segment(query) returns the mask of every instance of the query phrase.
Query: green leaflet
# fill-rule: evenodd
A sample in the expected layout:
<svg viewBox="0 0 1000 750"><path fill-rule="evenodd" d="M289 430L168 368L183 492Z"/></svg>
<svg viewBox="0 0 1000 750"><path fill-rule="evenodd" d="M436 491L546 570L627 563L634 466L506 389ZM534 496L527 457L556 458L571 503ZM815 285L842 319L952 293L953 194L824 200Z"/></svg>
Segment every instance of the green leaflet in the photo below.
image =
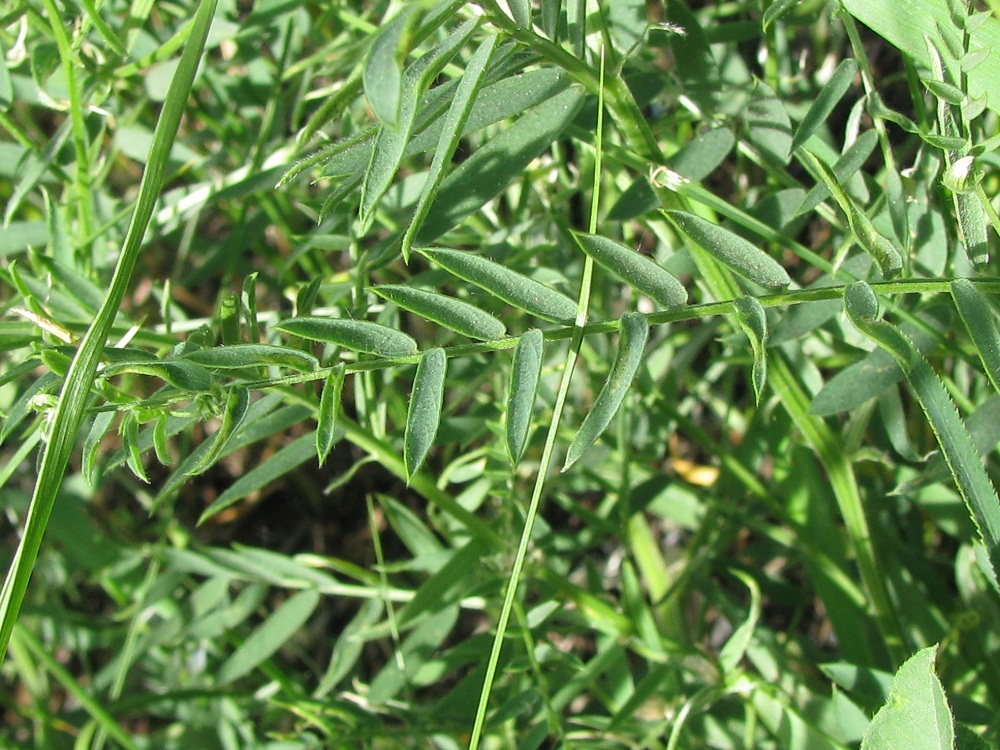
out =
<svg viewBox="0 0 1000 750"><path fill-rule="evenodd" d="M408 481L420 468L427 456L434 442L439 425L443 404L444 385L447 371L447 358L443 349L435 348L425 352L418 363L409 405L404 435L404 462Z"/></svg>
<svg viewBox="0 0 1000 750"><path fill-rule="evenodd" d="M1000 501L979 457L972 439L964 425L943 383L909 338L895 327L879 319L879 308L876 295L868 283L858 282L848 287L845 293L845 308L854 325L896 359L926 415L961 495L986 549L993 571L1000 570Z"/></svg>
<svg viewBox="0 0 1000 750"><path fill-rule="evenodd" d="M775 260L745 239L704 219L682 211L668 211L664 214L676 224L685 235L711 255L741 276L773 292L781 291L790 284L790 278L784 268Z"/></svg>
<svg viewBox="0 0 1000 750"><path fill-rule="evenodd" d="M305 623L319 604L320 595L316 588L309 588L295 594L282 604L235 650L221 667L217 675L217 684L225 685L247 674L290 641L295 634Z"/></svg>
<svg viewBox="0 0 1000 750"><path fill-rule="evenodd" d="M190 362L205 368L221 370L280 366L303 372L309 372L318 368L319 362L314 356L303 351L286 347L257 344L236 344L227 346L198 349L182 355L181 361Z"/></svg>
<svg viewBox="0 0 1000 750"><path fill-rule="evenodd" d="M482 85L499 38L492 34L482 43L473 56L459 82L456 92L444 121L437 147L434 151L432 162L413 216L402 240L402 251L404 262L408 260L413 239L419 231L437 195L438 189L444 177L446 165L451 161Z"/></svg>
<svg viewBox="0 0 1000 750"><path fill-rule="evenodd" d="M608 377L591 410L587 415L568 451L562 471L568 470L604 432L617 412L641 363L650 327L645 316L635 313L627 313L621 318L620 338L617 352Z"/></svg>
<svg viewBox="0 0 1000 750"><path fill-rule="evenodd" d="M652 299L656 304L665 309L671 309L685 304L687 300L687 291L677 279L653 261L610 239L596 235L574 232L573 236L583 251L598 264L631 287Z"/></svg>
<svg viewBox="0 0 1000 750"><path fill-rule="evenodd" d="M506 333L505 325L489 314L472 305L457 299L431 292L401 285L380 285L371 288L375 293L400 307L468 337L483 340L494 340L502 338Z"/></svg>
<svg viewBox="0 0 1000 750"><path fill-rule="evenodd" d="M374 354L384 357L404 357L414 355L419 350L416 341L409 336L397 330L371 322L346 319L312 317L290 318L275 325L275 329L310 340L339 345L350 350Z"/></svg>
<svg viewBox="0 0 1000 750"><path fill-rule="evenodd" d="M505 432L508 455L513 466L519 462L525 446L528 433L541 370L544 338L540 330L532 329L521 336L514 351L511 378L511 382L506 411Z"/></svg>
<svg viewBox="0 0 1000 750"><path fill-rule="evenodd" d="M331 370L324 383L317 418L316 447L318 460L320 465L324 463L336 441L336 418L340 405L342 391L345 379L345 366L341 364Z"/></svg>
<svg viewBox="0 0 1000 750"><path fill-rule="evenodd" d="M996 390L1000 393L1000 333L997 329L994 312L985 298L968 279L957 279L951 283L951 293L959 313L982 362L985 372Z"/></svg>
<svg viewBox="0 0 1000 750"><path fill-rule="evenodd" d="M454 32L438 47L417 60L403 74L401 95L399 100L398 121L380 126L376 135L370 163L364 173L360 212L361 226L366 229L371 224L377 204L391 184L404 157L406 149L416 118L421 95L446 65L473 34L479 23L478 19L471 19Z"/></svg>
<svg viewBox="0 0 1000 750"><path fill-rule="evenodd" d="M954 722L944 689L934 670L937 649L936 645L918 651L900 667L893 678L886 704L875 714L861 742L861 750L891 750L902 746L916 750L950 750L955 747Z"/></svg>
<svg viewBox="0 0 1000 750"><path fill-rule="evenodd" d="M529 109L517 121L480 147L445 179L421 229L413 241L418 245L427 245L455 226L501 192L513 179L522 174L527 165L555 140L575 117L584 99L583 93L576 88L570 88Z"/></svg>
<svg viewBox="0 0 1000 750"><path fill-rule="evenodd" d="M411 5L403 10L391 20L380 27L372 37L370 50L364 67L363 82L366 96L376 117L388 127L395 127L398 121L402 91L403 64L412 32L419 18L417 5Z"/></svg>
<svg viewBox="0 0 1000 750"><path fill-rule="evenodd" d="M836 106L849 89L858 70L858 64L852 59L845 59L838 66L836 70L815 99L803 118L792 139L791 150L794 151L804 144L819 128L823 126Z"/></svg>
<svg viewBox="0 0 1000 750"><path fill-rule="evenodd" d="M815 168L846 216L849 226L859 245L876 260L885 278L891 278L899 274L902 269L902 256L889 239L878 233L870 220L843 188L832 170L824 162L808 151L803 151L805 157Z"/></svg>
<svg viewBox="0 0 1000 750"><path fill-rule="evenodd" d="M752 381L755 397L755 401L759 406L761 395L766 384L767 364L767 355L766 351L768 334L766 313L760 302L754 297L741 297L734 300L734 305L738 314L737 320L749 339L754 359L754 363L752 371Z"/></svg>
<svg viewBox="0 0 1000 750"><path fill-rule="evenodd" d="M133 474L145 484L149 484L149 478L142 464L141 452L138 448L138 420L136 414L130 411L125 414L119 426L119 433L127 453L126 463Z"/></svg>
<svg viewBox="0 0 1000 750"><path fill-rule="evenodd" d="M218 430L212 436L211 448L185 473L189 476L199 474L211 467L222 455L233 436L245 420L250 405L249 392L247 388L241 387L232 387L229 392L223 411L221 424Z"/></svg>
<svg viewBox="0 0 1000 750"><path fill-rule="evenodd" d="M532 279L495 262L471 253L442 248L425 248L418 251L456 276L476 285L512 306L544 319L565 324L572 323L576 313L576 303L568 297Z"/></svg>

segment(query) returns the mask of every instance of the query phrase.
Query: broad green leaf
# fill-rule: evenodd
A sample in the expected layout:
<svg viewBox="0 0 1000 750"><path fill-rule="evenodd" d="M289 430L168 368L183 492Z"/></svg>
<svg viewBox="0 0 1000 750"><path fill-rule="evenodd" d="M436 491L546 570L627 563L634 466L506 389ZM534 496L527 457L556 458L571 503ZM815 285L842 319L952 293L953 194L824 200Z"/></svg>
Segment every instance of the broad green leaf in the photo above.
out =
<svg viewBox="0 0 1000 750"><path fill-rule="evenodd" d="M309 372L318 368L320 362L313 356L303 351L286 347L258 344L233 344L235 345L197 349L182 355L182 361L191 362L204 368L221 370L279 366L303 372Z"/></svg>
<svg viewBox="0 0 1000 750"><path fill-rule="evenodd" d="M367 229L371 224L377 204L390 186L401 164L414 126L421 94L439 74L475 31L479 23L478 19L470 19L449 36L439 47L418 59L404 73L397 121L390 125L382 124L377 132L369 164L363 175L361 204L359 217L363 229Z"/></svg>
<svg viewBox="0 0 1000 750"><path fill-rule="evenodd" d="M599 265L631 287L652 299L656 304L665 309L677 308L687 302L687 291L677 279L655 262L616 242L601 236L574 232L573 236L583 251Z"/></svg>
<svg viewBox="0 0 1000 750"><path fill-rule="evenodd" d="M842 61L813 101L794 134L790 149L794 151L804 144L818 129L824 126L834 109L849 89L858 70L858 65L853 59L848 58Z"/></svg>
<svg viewBox="0 0 1000 750"><path fill-rule="evenodd" d="M869 130L860 134L853 144L837 159L832 168L833 174L840 184L846 184L851 177L856 174L871 155L878 143L877 131ZM802 214L812 210L830 195L829 189L825 182L819 182L811 188L795 213Z"/></svg>
<svg viewBox="0 0 1000 750"><path fill-rule="evenodd" d="M514 352L505 423L505 433L508 455L512 464L516 466L523 452L530 427L533 408L541 370L544 339L542 332L534 328L520 337Z"/></svg>
<svg viewBox="0 0 1000 750"><path fill-rule="evenodd" d="M645 345L648 337L649 325L645 316L634 313L627 313L621 318L620 338L615 360L612 365L608 378L568 450L562 471L568 470L605 431L619 408L642 361Z"/></svg>
<svg viewBox="0 0 1000 750"><path fill-rule="evenodd" d="M325 380L321 396L317 420L316 447L319 464L323 464L331 451L336 439L336 419L340 406L341 396L345 378L345 368L342 364L333 368Z"/></svg>
<svg viewBox="0 0 1000 750"><path fill-rule="evenodd" d="M532 29L531 12L532 12L530 0L508 0L508 4L513 20L521 27L527 29Z"/></svg>
<svg viewBox="0 0 1000 750"><path fill-rule="evenodd" d="M211 447L194 466L187 471L188 475L200 474L212 466L222 455L233 436L242 425L246 417L250 405L249 390L243 387L233 387L229 391L225 405L223 409L220 427L213 435L211 439Z"/></svg>
<svg viewBox="0 0 1000 750"><path fill-rule="evenodd" d="M943 383L911 340L895 327L879 319L879 308L876 295L868 283L858 282L848 287L845 294L845 306L852 323L863 333L892 355L903 371L926 416L987 552L993 571L1000 570L1000 500L969 435Z"/></svg>
<svg viewBox="0 0 1000 750"><path fill-rule="evenodd" d="M768 333L766 313L763 307L755 297L740 297L733 301L738 315L737 320L749 339L754 359L754 363L752 371L752 381L755 397L755 401L759 406L761 395L766 384L767 364L767 345Z"/></svg>
<svg viewBox="0 0 1000 750"><path fill-rule="evenodd" d="M402 64L407 54L413 30L420 17L418 3L406 7L390 21L381 26L372 37L370 50L364 66L363 81L366 96L376 117L388 127L395 128L398 120L403 82Z"/></svg>
<svg viewBox="0 0 1000 750"><path fill-rule="evenodd" d="M936 97L952 105L957 106L961 105L965 99L965 95L962 90L955 86L944 82L931 79L926 79L921 82L928 90L932 94Z"/></svg>
<svg viewBox="0 0 1000 750"><path fill-rule="evenodd" d="M435 348L425 352L418 364L411 394L404 435L404 461L408 481L419 469L425 460L435 440L440 421L443 405L444 386L447 369L447 358L443 349Z"/></svg>
<svg viewBox="0 0 1000 750"><path fill-rule="evenodd" d="M786 288L790 283L790 278L784 268L775 260L745 239L702 218L680 211L667 211L666 214L681 230L690 239L719 261L740 275L772 292L777 292Z"/></svg>
<svg viewBox="0 0 1000 750"><path fill-rule="evenodd" d="M403 285L380 285L371 288L378 295L409 311L468 337L483 340L496 340L501 338L507 333L504 324L488 313L470 304L454 298Z"/></svg>
<svg viewBox="0 0 1000 750"><path fill-rule="evenodd" d="M97 369L105 344L126 292L143 246L143 240L161 190L172 143L178 131L216 9L216 0L202 0L192 14L192 21L185 28L184 48L158 119L150 152L135 202L135 206L120 252L107 295L82 341L66 379L53 417L49 440L45 444L38 472L38 476L24 529L0 593L0 663L4 659L9 641L63 476L74 449ZM15 209L11 200L7 207L7 218ZM71 131L66 127L52 142ZM66 118L66 126L75 118Z"/></svg>
<svg viewBox="0 0 1000 750"><path fill-rule="evenodd" d="M456 276L476 285L518 309L544 319L565 324L572 322L576 313L576 303L568 297L528 277L514 271L505 266L472 253L442 248L422 248L419 252Z"/></svg>
<svg viewBox="0 0 1000 750"><path fill-rule="evenodd" d="M985 371L995 390L1000 391L1000 333L997 328L995 314L987 301L972 282L966 279L957 279L951 283L951 293L959 313L981 360Z"/></svg>
<svg viewBox="0 0 1000 750"><path fill-rule="evenodd" d="M917 652L901 666L894 676L886 704L875 715L861 743L862 750L896 750L904 747L908 750L953 750L955 741L953 718L944 690L934 670L937 646L931 646Z"/></svg>
<svg viewBox="0 0 1000 750"><path fill-rule="evenodd" d="M416 341L409 336L397 330L371 322L336 318L302 317L288 319L277 324L275 328L284 332L310 340L336 344L350 350L374 354L384 357L406 357L414 354L419 350Z"/></svg>
<svg viewBox="0 0 1000 750"><path fill-rule="evenodd" d="M812 164L846 216L851 230L860 246L873 257L878 264L885 278L891 278L899 274L902 269L902 256L890 240L879 233L874 227L871 221L844 189L830 167L808 151L804 151L807 160Z"/></svg>
<svg viewBox="0 0 1000 750"><path fill-rule="evenodd" d="M489 140L458 166L444 181L421 229L413 241L417 245L428 245L455 226L501 192L511 181L522 174L527 166L562 133L576 115L585 97L577 88L569 88L527 111L514 123Z"/></svg>
<svg viewBox="0 0 1000 750"><path fill-rule="evenodd" d="M932 63L925 39L941 40L940 28L954 28L953 22L946 0L842 0L843 7L852 15L920 64L931 68ZM1000 56L990 55L984 62L969 72L969 94L975 98L987 92L990 109L1000 113ZM989 17L976 26L970 42L970 49L989 47L1000 50L1000 21Z"/></svg>
<svg viewBox="0 0 1000 750"><path fill-rule="evenodd" d="M499 38L491 34L476 51L462 76L441 130L441 135L416 208L403 238L402 249L404 260L408 262L412 241L419 231L436 197L440 185L444 177L446 165L450 163L460 141L461 135L482 85Z"/></svg>
<svg viewBox="0 0 1000 750"><path fill-rule="evenodd" d="M202 524L206 521L253 492L260 489L292 471L316 455L315 436L310 432L282 448L267 460L243 475L220 495L199 517L198 524Z"/></svg>
<svg viewBox="0 0 1000 750"><path fill-rule="evenodd" d="M217 684L224 685L246 675L288 643L299 629L304 625L319 604L321 594L314 588L309 588L295 594L278 607L243 643L223 664L216 676Z"/></svg>

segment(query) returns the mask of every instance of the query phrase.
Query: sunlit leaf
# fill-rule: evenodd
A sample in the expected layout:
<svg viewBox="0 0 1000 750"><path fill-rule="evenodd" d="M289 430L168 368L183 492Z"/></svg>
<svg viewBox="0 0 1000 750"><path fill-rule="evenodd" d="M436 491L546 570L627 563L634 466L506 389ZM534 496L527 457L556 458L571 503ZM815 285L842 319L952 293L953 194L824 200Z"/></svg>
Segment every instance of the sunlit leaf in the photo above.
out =
<svg viewBox="0 0 1000 750"><path fill-rule="evenodd" d="M749 339L754 359L752 374L752 381L756 403L759 405L762 393L766 383L767 365L767 345L768 333L767 320L764 308L755 297L740 297L733 301L738 315L737 320Z"/></svg>
<svg viewBox="0 0 1000 750"><path fill-rule="evenodd" d="M628 313L621 318L620 338L616 356L606 381L568 450L563 468L564 472L580 459L587 450L605 431L619 408L642 361L649 330L649 324L644 315Z"/></svg>
<svg viewBox="0 0 1000 750"><path fill-rule="evenodd" d="M518 309L547 320L564 323L571 323L576 313L576 303L566 296L505 266L472 253L440 248L424 248L420 252L451 273L476 285Z"/></svg>
<svg viewBox="0 0 1000 750"><path fill-rule="evenodd" d="M183 354L183 360L210 369L219 369L223 370L275 366L285 367L306 373L317 368L320 364L315 357L303 351L286 347L258 344L236 344L234 345L199 349Z"/></svg>
<svg viewBox="0 0 1000 750"><path fill-rule="evenodd" d="M422 465L434 443L437 433L443 406L444 385L447 371L447 358L443 349L435 348L425 352L418 364L410 399L404 435L404 461L408 479L414 475Z"/></svg>
<svg viewBox="0 0 1000 750"><path fill-rule="evenodd" d="M372 288L374 292L402 308L468 337L484 340L494 340L502 338L507 332L504 324L488 313L466 302L440 294L402 285L380 285Z"/></svg>
<svg viewBox="0 0 1000 750"><path fill-rule="evenodd" d="M317 419L316 446L319 465L323 464L328 456L336 440L336 419L340 406L341 396L345 378L345 367L341 364L331 370L324 383L322 391Z"/></svg>
<svg viewBox="0 0 1000 750"><path fill-rule="evenodd" d="M633 288L652 299L656 304L665 309L670 309L683 305L687 300L687 291L677 279L655 262L612 240L601 236L574 232L574 236L583 251L599 265Z"/></svg>
<svg viewBox="0 0 1000 750"><path fill-rule="evenodd" d="M853 59L847 58L840 63L833 74L813 101L795 132L790 149L794 151L802 145L820 128L824 125L837 105L849 89L858 70L858 65Z"/></svg>
<svg viewBox="0 0 1000 750"><path fill-rule="evenodd" d="M509 459L515 466L518 462L523 452L531 422L533 408L541 369L544 338L541 331L533 329L520 337L514 352L505 423L505 433Z"/></svg>
<svg viewBox="0 0 1000 750"><path fill-rule="evenodd" d="M339 318L303 317L284 320L273 327L284 332L310 340L339 345L349 350L374 354L385 357L405 357L416 353L418 349L416 341L409 336L397 330L371 322Z"/></svg>
<svg viewBox="0 0 1000 750"><path fill-rule="evenodd" d="M694 242L719 261L740 275L772 292L781 291L790 284L790 279L784 268L776 261L744 238L694 215L680 211L669 211L665 214Z"/></svg>

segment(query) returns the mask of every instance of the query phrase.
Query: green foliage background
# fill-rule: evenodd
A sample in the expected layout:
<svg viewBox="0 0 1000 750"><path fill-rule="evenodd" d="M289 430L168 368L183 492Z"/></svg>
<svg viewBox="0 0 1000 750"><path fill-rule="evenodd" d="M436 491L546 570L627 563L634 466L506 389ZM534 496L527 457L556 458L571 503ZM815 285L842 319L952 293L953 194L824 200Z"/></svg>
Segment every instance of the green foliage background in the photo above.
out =
<svg viewBox="0 0 1000 750"><path fill-rule="evenodd" d="M499 2L44 2L0 5L0 190L6 200L0 239L0 497L9 570L0 599L2 744L13 747L254 748L374 747L975 748L1000 744L999 503L994 486L1000 382L996 273L1000 7L958 0Z"/></svg>

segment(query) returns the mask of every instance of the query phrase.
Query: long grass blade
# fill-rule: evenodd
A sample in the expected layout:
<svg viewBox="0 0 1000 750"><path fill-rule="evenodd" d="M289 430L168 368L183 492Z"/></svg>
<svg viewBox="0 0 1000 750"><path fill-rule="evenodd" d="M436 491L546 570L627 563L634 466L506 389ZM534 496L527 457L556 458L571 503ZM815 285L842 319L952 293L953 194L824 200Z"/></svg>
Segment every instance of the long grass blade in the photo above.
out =
<svg viewBox="0 0 1000 750"><path fill-rule="evenodd" d="M98 364L113 322L126 292L142 246L142 241L160 191L172 144L178 130L197 70L218 0L202 0L196 10L189 34L157 122L147 163L139 188L136 204L105 301L83 339L69 371L53 417L51 436L43 452L38 476L21 539L0 593L0 661L4 657L58 491L75 444Z"/></svg>

